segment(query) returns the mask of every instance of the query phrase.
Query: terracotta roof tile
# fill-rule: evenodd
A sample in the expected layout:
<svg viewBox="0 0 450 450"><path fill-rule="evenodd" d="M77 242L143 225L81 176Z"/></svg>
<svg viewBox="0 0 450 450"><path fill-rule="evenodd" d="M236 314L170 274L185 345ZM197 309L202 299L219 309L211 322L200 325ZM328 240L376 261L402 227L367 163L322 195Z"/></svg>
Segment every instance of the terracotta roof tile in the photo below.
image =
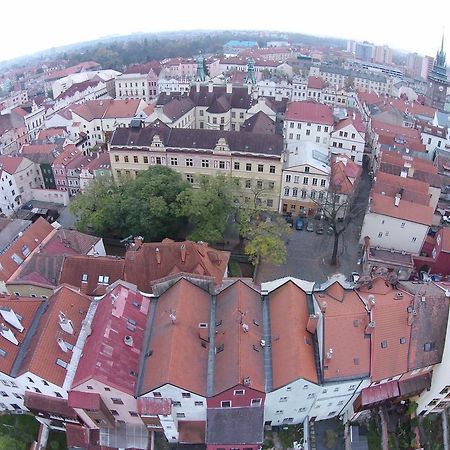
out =
<svg viewBox="0 0 450 450"><path fill-rule="evenodd" d="M272 340L273 380L273 388L277 389L301 378L317 383L318 379L315 360L312 334L306 330L309 314L306 293L293 283L288 282L269 294L269 302Z"/></svg>
<svg viewBox="0 0 450 450"><path fill-rule="evenodd" d="M11 244L0 257L0 279L6 282L20 266L23 262L50 234L55 229L48 222L41 218L39 218L36 222L31 225L14 241Z"/></svg>
<svg viewBox="0 0 450 450"><path fill-rule="evenodd" d="M230 253L221 251L209 247L206 243L197 243L189 241L181 242L175 242L169 239L165 239L160 243L145 243L135 251L133 248L127 252L125 261L124 274L124 280L137 285L139 289L145 292L150 292L151 288L151 282L169 275L183 272L214 277L217 284L221 283L228 264Z"/></svg>
<svg viewBox="0 0 450 450"><path fill-rule="evenodd" d="M17 345L0 335L0 350L5 351L5 356L0 357L0 373L10 374L17 356L21 348L21 346L32 324L37 316L38 309L43 305L44 300L35 298L0 296L0 307L2 310L13 311L16 315L20 316L19 321L23 327L23 331L21 332L2 317L1 322L8 328L9 328L19 343L19 345Z"/></svg>
<svg viewBox="0 0 450 450"><path fill-rule="evenodd" d="M146 359L143 376L143 383L140 395L156 389L166 384L171 384L185 390L206 397L207 383L208 346L204 347L200 338L199 323L209 323L210 315L210 295L199 287L182 278L159 297L156 309L149 345L152 354ZM175 319L171 319L170 315L175 315Z"/></svg>
<svg viewBox="0 0 450 450"><path fill-rule="evenodd" d="M58 338L71 345L75 346L82 324L91 302L88 297L73 290L65 286L61 286L49 300L48 307L41 316L39 326L26 351L25 357L21 365L19 373L22 374L29 371L46 380L58 386L62 386L66 375L66 369L56 364L56 360L60 359L65 362L69 363L73 353L69 350L65 352L58 343ZM73 330L72 334L63 330L60 325L61 313L64 315L65 319L71 321Z"/></svg>
<svg viewBox="0 0 450 450"><path fill-rule="evenodd" d="M38 154L42 153L47 154L52 154L58 146L55 144L33 144L31 145L26 145L22 146L21 150L21 154L25 155L25 156L38 153Z"/></svg>
<svg viewBox="0 0 450 450"><path fill-rule="evenodd" d="M310 101L298 101L289 103L286 111L285 120L288 120L328 125L333 125L334 121L331 108L327 105Z"/></svg>
<svg viewBox="0 0 450 450"><path fill-rule="evenodd" d="M264 392L264 354L260 345L263 334L262 327L262 307L260 294L243 282L237 281L217 295L216 305L216 323L222 323L215 328L217 332L215 342L216 347L223 345L223 350L216 355L214 370L214 396L237 385L242 384L245 377L250 379L250 388Z"/></svg>
<svg viewBox="0 0 450 450"><path fill-rule="evenodd" d="M91 325L92 332L86 342L72 385L72 389L89 380L95 380L132 395L134 394L139 368L140 353L143 346L143 339L150 300L138 292L120 284L112 288L99 302L96 313Z"/></svg>
<svg viewBox="0 0 450 450"><path fill-rule="evenodd" d="M82 157L81 151L73 144L69 144L64 147L62 152L57 156L53 162L53 165L59 165L66 166L72 161L80 157L80 154Z"/></svg>
<svg viewBox="0 0 450 450"><path fill-rule="evenodd" d="M311 76L309 77L308 78L308 88L314 89L318 89L320 90L325 88L325 84L324 80L320 77L317 77Z"/></svg>
<svg viewBox="0 0 450 450"><path fill-rule="evenodd" d="M6 155L0 155L0 168L10 174L14 174L24 159L23 157Z"/></svg>
<svg viewBox="0 0 450 450"><path fill-rule="evenodd" d="M90 100L81 105L76 105L72 107L72 111L86 120L91 121L95 119L118 118L133 118L137 113L138 108L142 101L139 99L128 99L124 100L118 99L112 99L108 100Z"/></svg>
<svg viewBox="0 0 450 450"><path fill-rule="evenodd" d="M337 282L336 282L323 292L315 294L315 298L320 308L324 310L323 317L324 322L323 331L323 353L322 357L324 362L323 377L325 381L354 378L368 376L370 372L370 339L365 338L365 332L369 319L365 306L354 290L346 290ZM327 306L324 308L324 301Z"/></svg>

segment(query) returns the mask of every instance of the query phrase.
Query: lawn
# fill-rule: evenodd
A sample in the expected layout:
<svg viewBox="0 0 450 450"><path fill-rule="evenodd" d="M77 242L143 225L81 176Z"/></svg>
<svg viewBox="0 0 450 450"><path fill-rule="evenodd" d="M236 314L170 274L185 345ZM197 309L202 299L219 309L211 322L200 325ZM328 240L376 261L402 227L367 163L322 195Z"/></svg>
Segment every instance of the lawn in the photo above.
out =
<svg viewBox="0 0 450 450"><path fill-rule="evenodd" d="M31 415L26 414L20 415L5 415L0 415L0 450L6 449L11 450L26 450L32 442L36 440L39 432L39 424L35 418Z"/></svg>

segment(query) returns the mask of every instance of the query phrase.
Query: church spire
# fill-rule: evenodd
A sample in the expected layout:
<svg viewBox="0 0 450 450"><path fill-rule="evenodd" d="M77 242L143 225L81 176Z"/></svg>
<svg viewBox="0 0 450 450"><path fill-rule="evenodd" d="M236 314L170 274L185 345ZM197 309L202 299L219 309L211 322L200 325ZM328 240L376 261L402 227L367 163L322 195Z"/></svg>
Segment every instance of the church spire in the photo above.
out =
<svg viewBox="0 0 450 450"><path fill-rule="evenodd" d="M254 65L254 59L250 57L247 61L247 72L245 76L244 82L247 84L256 84L256 77Z"/></svg>
<svg viewBox="0 0 450 450"><path fill-rule="evenodd" d="M205 67L204 62L204 57L200 54L197 59L197 68L196 72L195 81L202 82L204 82L206 79Z"/></svg>

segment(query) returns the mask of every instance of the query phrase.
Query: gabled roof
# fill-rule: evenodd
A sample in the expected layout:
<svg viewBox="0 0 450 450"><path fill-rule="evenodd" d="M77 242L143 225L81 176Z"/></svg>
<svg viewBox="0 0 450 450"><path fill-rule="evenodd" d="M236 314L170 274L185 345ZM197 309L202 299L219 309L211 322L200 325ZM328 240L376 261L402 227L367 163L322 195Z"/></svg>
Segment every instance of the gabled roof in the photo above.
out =
<svg viewBox="0 0 450 450"><path fill-rule="evenodd" d="M394 289L380 277L373 281L371 290L367 285L359 290L359 295L367 301L370 295L374 296L375 304L372 308L372 321L376 323L372 331L371 374L372 381L376 381L402 374L408 371L408 356L411 332L411 327L408 323L408 308L412 303L412 294Z"/></svg>
<svg viewBox="0 0 450 450"><path fill-rule="evenodd" d="M272 343L273 384L273 388L277 389L301 378L316 383L318 382L314 352L313 335L306 329L309 316L308 301L306 293L293 283L288 282L269 294L269 303Z"/></svg>
<svg viewBox="0 0 450 450"><path fill-rule="evenodd" d="M36 298L5 296L0 296L0 309L6 311L13 311L18 318L20 323L23 327L23 331L19 331L16 327L7 322L2 316L1 319L2 324L11 331L19 345L16 345L5 337L0 334L0 350L6 354L0 358L0 373L10 374L18 354L22 347L22 345L28 334L30 328L38 315L38 309L43 307L44 300Z"/></svg>
<svg viewBox="0 0 450 450"><path fill-rule="evenodd" d="M175 242L169 239L165 239L159 243L145 243L138 247L133 247L126 253L124 271L124 280L137 285L139 289L145 292L150 292L152 282L170 275L181 273L186 273L210 276L214 278L217 284L221 283L227 267L230 256L229 252L220 251L209 247L207 243L197 243L189 241Z"/></svg>
<svg viewBox="0 0 450 450"><path fill-rule="evenodd" d="M359 133L363 134L366 130L359 113L355 113L354 117L352 116L347 117L340 120L335 124L334 129L334 133L348 126L353 126Z"/></svg>
<svg viewBox="0 0 450 450"><path fill-rule="evenodd" d="M167 103L163 105L162 110L165 116L167 116L171 120L175 121L182 117L194 108L194 104L190 98L186 97L180 98L174 98Z"/></svg>
<svg viewBox="0 0 450 450"><path fill-rule="evenodd" d="M88 297L66 286L61 286L49 300L48 307L43 313L40 319L39 325L34 336L26 349L24 349L25 354L19 370L19 375L29 371L55 385L62 386L66 376L66 369L55 363L59 359L68 364L72 357L72 350L63 351L58 343L58 339L62 339L67 344L75 346L82 324L91 302ZM71 321L73 332L64 331L60 324L62 317Z"/></svg>
<svg viewBox="0 0 450 450"><path fill-rule="evenodd" d="M262 111L258 111L259 112L245 120L245 121L241 126L241 130L246 132L267 133L271 134L275 132L275 124L273 120L269 117Z"/></svg>
<svg viewBox="0 0 450 450"><path fill-rule="evenodd" d="M6 155L0 155L0 168L10 174L14 174L17 170L24 159L23 157Z"/></svg>
<svg viewBox="0 0 450 450"><path fill-rule="evenodd" d="M200 337L200 323L209 323L210 315L210 295L206 292L183 278L181 278L178 282L165 291L158 299L147 353L152 352L146 359L142 376L143 380L140 395L156 389L166 384L170 384L178 387L183 390L207 397L208 345L203 346Z"/></svg>
<svg viewBox="0 0 450 450"><path fill-rule="evenodd" d="M116 281L123 278L124 265L125 261L121 258L104 256L68 256L65 260L61 272L60 283L65 283L75 287L79 288L88 295L93 295L97 296L105 294L107 287ZM86 280L84 283L83 278Z"/></svg>
<svg viewBox="0 0 450 450"><path fill-rule="evenodd" d="M43 154L52 155L53 157L53 153L57 147L57 145L55 144L34 144L30 145L26 144L28 145L23 145L21 149L21 154L28 156L28 155L39 154Z"/></svg>
<svg viewBox="0 0 450 450"><path fill-rule="evenodd" d="M36 222L31 225L20 234L3 253L0 257L0 280L7 281L11 276L20 266L23 262L44 240L54 229L49 223L42 218L39 218Z"/></svg>
<svg viewBox="0 0 450 450"><path fill-rule="evenodd" d="M86 342L72 385L72 389L89 380L95 380L115 388L130 395L134 395L139 368L140 354L142 350L146 320L151 299L145 297L136 290L119 283L109 291L99 302L96 313L91 325L92 332Z"/></svg>
<svg viewBox="0 0 450 450"><path fill-rule="evenodd" d="M123 100L119 99L111 99L107 100L90 100L81 105L76 105L72 107L72 112L88 121L91 121L95 119L132 118L137 114L138 109L141 104L142 100L138 99L127 99Z"/></svg>
<svg viewBox="0 0 450 450"><path fill-rule="evenodd" d="M326 84L322 78L321 77L317 77L312 76L308 77L308 82L307 87L311 89L320 89L318 90L324 89Z"/></svg>
<svg viewBox="0 0 450 450"><path fill-rule="evenodd" d="M45 245L41 248L40 253L44 254L61 255L85 255L102 239L98 237L89 235L73 230L69 230L61 228L57 231Z"/></svg>
<svg viewBox="0 0 450 450"><path fill-rule="evenodd" d="M250 388L264 392L264 352L260 346L260 342L263 336L262 310L261 295L242 281L238 281L217 295L216 305L216 334L215 343L216 347L223 346L223 351L216 354L214 368L214 385L213 396L218 394L237 385L242 384L245 378L250 379Z"/></svg>
<svg viewBox="0 0 450 450"><path fill-rule="evenodd" d="M52 128L49 128L41 130L39 132L37 136L37 140L43 140L47 139L51 137L62 136L66 136L67 132L65 128L61 128L56 127Z"/></svg>
<svg viewBox="0 0 450 450"><path fill-rule="evenodd" d="M345 155L332 155L332 177L333 185L337 187L340 194L351 195L355 190L358 178L362 175L362 167L358 165Z"/></svg>
<svg viewBox="0 0 450 450"><path fill-rule="evenodd" d="M370 374L370 339L366 338L365 333L366 327L369 321L369 317L364 304L353 289L345 289L336 281L324 291L313 295L323 312L323 377L324 381L365 377Z"/></svg>
<svg viewBox="0 0 450 450"><path fill-rule="evenodd" d="M81 93L89 88L93 88L97 87L100 83L100 81L96 80L87 80L82 82L74 84L60 94L55 100L62 100L62 99L71 97L77 93Z"/></svg>
<svg viewBox="0 0 450 450"><path fill-rule="evenodd" d="M64 147L62 152L54 159L53 164L54 165L58 165L67 166L70 162L79 158L82 156L81 151L73 144L69 144Z"/></svg>
<svg viewBox="0 0 450 450"><path fill-rule="evenodd" d="M299 101L288 103L285 120L289 120L303 122L328 125L331 126L334 122L331 107L327 105L307 100L309 101Z"/></svg>

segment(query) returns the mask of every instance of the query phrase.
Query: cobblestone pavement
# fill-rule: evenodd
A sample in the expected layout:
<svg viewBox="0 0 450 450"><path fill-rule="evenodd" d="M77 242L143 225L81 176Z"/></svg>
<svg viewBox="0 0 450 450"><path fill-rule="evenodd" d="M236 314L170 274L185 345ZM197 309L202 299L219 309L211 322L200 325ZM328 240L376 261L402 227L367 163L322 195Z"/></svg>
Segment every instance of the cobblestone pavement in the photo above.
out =
<svg viewBox="0 0 450 450"><path fill-rule="evenodd" d="M268 281L282 277L291 276L310 281L324 282L331 275L338 272L349 276L352 271L361 272L361 267L358 263L361 247L359 243L359 238L364 214L363 209L367 204L370 187L370 178L364 173L354 206L362 211L355 220L350 223L340 238L338 254L338 265L332 267L329 263L331 256L334 236L330 236L326 234L318 235L314 232L309 232L305 229L301 231L293 230L286 238L288 254L286 263L282 265L276 265L261 263L258 268L256 278L257 283ZM318 221L311 219L315 226ZM326 221L324 224L326 229Z"/></svg>

